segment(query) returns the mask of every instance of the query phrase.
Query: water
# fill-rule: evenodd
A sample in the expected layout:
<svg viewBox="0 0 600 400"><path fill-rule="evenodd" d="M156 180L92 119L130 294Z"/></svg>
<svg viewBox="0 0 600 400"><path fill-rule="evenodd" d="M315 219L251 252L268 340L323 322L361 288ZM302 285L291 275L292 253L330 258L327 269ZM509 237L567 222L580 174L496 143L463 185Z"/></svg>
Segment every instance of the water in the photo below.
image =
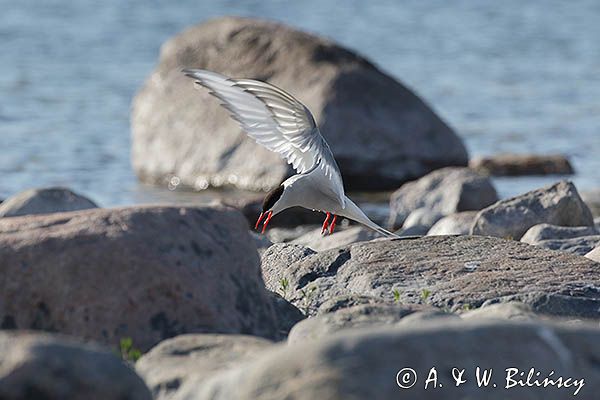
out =
<svg viewBox="0 0 600 400"><path fill-rule="evenodd" d="M27 188L51 185L70 186L106 206L173 199L168 190L138 185L129 164L129 108L132 97L153 68L162 42L186 27L215 16L226 15L258 16L278 20L334 39L364 55L420 94L464 139L472 156L503 152L562 152L570 157L578 173L572 178L581 190L600 186L600 44L600 3L595 0L527 2L508 0L503 2L410 0L400 3L392 0L375 2L322 0L296 2L270 1L143 1L139 0L71 1L0 0L0 199ZM495 180L503 195L515 194L554 181L556 177ZM210 192L198 196L209 200Z"/></svg>

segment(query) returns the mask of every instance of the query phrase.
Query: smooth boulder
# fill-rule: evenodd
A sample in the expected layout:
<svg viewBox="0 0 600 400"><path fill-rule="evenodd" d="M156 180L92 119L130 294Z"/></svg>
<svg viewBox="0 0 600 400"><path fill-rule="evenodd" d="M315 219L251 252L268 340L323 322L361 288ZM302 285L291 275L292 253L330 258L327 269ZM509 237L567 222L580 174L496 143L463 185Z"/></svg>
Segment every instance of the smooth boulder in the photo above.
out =
<svg viewBox="0 0 600 400"><path fill-rule="evenodd" d="M478 212L476 211L465 211L462 212L451 214L439 220L431 227L427 233L427 235L468 235L470 232L471 226Z"/></svg>
<svg viewBox="0 0 600 400"><path fill-rule="evenodd" d="M68 213L0 219L0 323L1 328L33 329L60 332L117 346L122 338L131 337L135 347L146 350L161 340L184 333L197 332L241 333L267 337L274 337L278 328L272 302L262 280L258 254L244 218L239 212L228 208L206 207L193 208L140 206L127 208L100 209Z"/></svg>
<svg viewBox="0 0 600 400"><path fill-rule="evenodd" d="M550 249L564 251L580 255L584 255L600 244L600 232L594 227L563 227L547 224L540 224L532 227L521 237L521 242L544 247Z"/></svg>
<svg viewBox="0 0 600 400"><path fill-rule="evenodd" d="M385 302L399 301L404 304L424 304L451 310L479 307L487 301L519 301L531 305L534 311L546 314L600 319L600 271L597 264L583 257L557 252L526 244L492 237L472 236L427 236L419 239L403 239L381 240L358 243L312 254L301 247L290 248L283 244L280 250L295 255L282 260L273 245L262 257L262 267L267 286L272 290L283 279L288 282L289 292L286 298L307 314L315 315L323 303L338 296L357 295L378 298Z"/></svg>
<svg viewBox="0 0 600 400"><path fill-rule="evenodd" d="M278 186L291 172L285 161L248 138L206 90L196 90L192 81L181 73L181 68L202 68L236 78L249 78L267 81L287 91L304 103L312 112L335 156L344 177L346 189L391 189L408 180L417 178L436 168L453 165L467 166L468 154L462 141L445 122L440 119L424 101L392 77L381 71L367 59L329 40L274 22L249 18L223 17L197 25L172 38L162 45L157 67L137 94L132 105L132 161L135 172L143 182L163 184L175 183L199 189L228 185L251 190L267 190Z"/></svg>
<svg viewBox="0 0 600 400"><path fill-rule="evenodd" d="M600 245L598 245L598 246L585 255L585 257L589 258L589 259L594 261L598 263L600 263Z"/></svg>
<svg viewBox="0 0 600 400"><path fill-rule="evenodd" d="M0 217L10 217L34 214L44 214L92 209L98 207L96 204L87 198L66 188L44 188L40 189L32 189L21 192L5 200L0 206Z"/></svg>
<svg viewBox="0 0 600 400"><path fill-rule="evenodd" d="M471 234L493 236L518 240L533 226L544 223L562 226L593 226L593 219L590 210L582 200L572 182L568 181L561 181L552 185L531 191L509 199L502 200L480 211L471 228Z"/></svg>
<svg viewBox="0 0 600 400"><path fill-rule="evenodd" d="M59 400L63 399L76 400L149 400L153 398L143 380L111 351L92 344L85 344L64 336L18 331L0 331L0 398L4 400L32 400L36 399Z"/></svg>
<svg viewBox="0 0 600 400"><path fill-rule="evenodd" d="M390 214L389 225L393 228L398 228L402 226L410 213L418 209L424 209L442 215L447 215L462 211L480 210L497 201L498 197L495 189L490 179L467 168L448 167L434 171L419 179L405 184L393 193L390 200Z"/></svg>
<svg viewBox="0 0 600 400"><path fill-rule="evenodd" d="M563 175L570 175L574 174L574 169L566 156L558 154L554 155L520 154L500 154L498 155L483 157L478 157L470 160L469 167L483 174L497 176L515 176L538 175L552 175L556 174Z"/></svg>

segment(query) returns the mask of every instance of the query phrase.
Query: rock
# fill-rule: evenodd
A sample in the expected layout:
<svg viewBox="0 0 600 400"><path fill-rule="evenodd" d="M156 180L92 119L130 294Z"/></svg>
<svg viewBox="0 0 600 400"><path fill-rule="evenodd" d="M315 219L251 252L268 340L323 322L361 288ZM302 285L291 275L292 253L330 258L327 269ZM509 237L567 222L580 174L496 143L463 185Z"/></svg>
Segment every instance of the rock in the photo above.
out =
<svg viewBox="0 0 600 400"><path fill-rule="evenodd" d="M359 305L324 314L301 321L291 329L288 339L288 343L293 343L299 341L312 340L316 340L329 337L334 333L347 329L353 329L395 324L407 316L416 312L428 308L424 306L412 304L408 305L393 305L380 303L371 305Z"/></svg>
<svg viewBox="0 0 600 400"><path fill-rule="evenodd" d="M479 210L499 200L496 191L489 178L483 176L467 168L444 168L435 171L415 181L404 184L392 194L390 202L390 218L389 225L394 228L401 227L411 212L420 208L424 208L432 213L447 215L461 211Z"/></svg>
<svg viewBox="0 0 600 400"><path fill-rule="evenodd" d="M269 239L268 237L262 234L256 232L250 231L250 235L254 241L256 247L259 253L260 254L273 244Z"/></svg>
<svg viewBox="0 0 600 400"><path fill-rule="evenodd" d="M360 226L354 226L347 229L336 232L330 235L321 235L321 228L318 228L292 241L292 243L305 246L317 252L346 245L353 243L367 241L382 237L380 234L370 229Z"/></svg>
<svg viewBox="0 0 600 400"><path fill-rule="evenodd" d="M531 306L526 304L514 301L510 302L491 304L472 310L466 312L460 315L464 319L485 318L519 320L533 320L538 319Z"/></svg>
<svg viewBox="0 0 600 400"><path fill-rule="evenodd" d="M200 334L185 334L161 342L138 360L135 366L137 371L144 379L152 391L153 398L157 400L179 398L178 391L190 381L200 384L214 374L235 366L242 361L254 358L273 345L270 341L260 338L242 335Z"/></svg>
<svg viewBox="0 0 600 400"><path fill-rule="evenodd" d="M600 263L600 245L588 253L584 256L598 263Z"/></svg>
<svg viewBox="0 0 600 400"><path fill-rule="evenodd" d="M534 190L512 198L500 201L480 211L472 225L471 234L494 236L519 240L532 226L544 223L562 226L593 226L592 216L588 208L581 199L574 185L568 181L561 181L553 185Z"/></svg>
<svg viewBox="0 0 600 400"><path fill-rule="evenodd" d="M589 236L598 235L599 233L594 226L582 226L578 227L568 226L560 226L543 223L545 224L539 224L532 227L521 237L521 242L529 244L537 244L542 241L556 239L570 239L585 236Z"/></svg>
<svg viewBox="0 0 600 400"><path fill-rule="evenodd" d="M274 243L286 243L291 242L296 239L300 237L321 227L321 225L300 225L293 228L276 228L278 227L267 229L265 235Z"/></svg>
<svg viewBox="0 0 600 400"><path fill-rule="evenodd" d="M70 338L55 335L16 331L0 331L0 397L4 400L48 399L95 400L120 400L124 399L139 400L150 400L152 396L141 378L111 352L94 345L80 343Z"/></svg>
<svg viewBox="0 0 600 400"><path fill-rule="evenodd" d="M416 226L412 226L408 228L404 228L400 230L395 232L395 234L401 237L423 236L427 234L429 228L427 226L417 225Z"/></svg>
<svg viewBox="0 0 600 400"><path fill-rule="evenodd" d="M287 228L291 227L294 228L300 225L319 225L325 220L325 214L302 208L303 207L292 207L274 216L269 225L269 231L275 228ZM250 200L236 199L237 201L228 200L224 203L242 211L245 216L252 227L254 227L258 217L262 210L263 201L265 196L261 195Z"/></svg>
<svg viewBox="0 0 600 400"><path fill-rule="evenodd" d="M396 80L380 71L368 60L328 40L273 22L246 18L226 17L209 21L191 28L166 42L162 47L158 66L135 97L132 107L132 157L134 170L143 182L164 183L172 180L198 189L212 186L233 185L243 189L263 190L275 187L290 173L290 169L280 157L258 145L241 132L239 127L207 92L195 90L191 81L180 72L183 67L209 69L229 76L266 80L291 93L310 109L334 153L348 190L365 189L390 189L408 180L416 178L436 168L452 165L466 166L468 159L466 148L460 139L422 100Z"/></svg>
<svg viewBox="0 0 600 400"><path fill-rule="evenodd" d="M379 305L384 304L382 299L369 296L349 294L344 294L346 295L337 296L333 298L325 300L319 307L315 315L320 315L360 305ZM393 304L390 300L387 304Z"/></svg>
<svg viewBox="0 0 600 400"><path fill-rule="evenodd" d="M0 217L8 217L21 216L31 214L44 214L73 211L97 208L97 205L90 200L83 196L73 192L65 188L43 188L41 189L32 189L21 192L5 200L0 207Z"/></svg>
<svg viewBox="0 0 600 400"><path fill-rule="evenodd" d="M435 223L427 233L427 235L468 235L470 232L471 226L478 212L476 211L465 211L462 212L451 214L441 219Z"/></svg>
<svg viewBox="0 0 600 400"><path fill-rule="evenodd" d="M292 327L305 318L305 315L299 309L284 298L278 293L269 291L272 301L274 305L278 323L278 334L275 338L282 340L287 338Z"/></svg>
<svg viewBox="0 0 600 400"><path fill-rule="evenodd" d="M541 241L535 244L535 245L547 248L552 250L563 251L583 256L588 253L598 245L600 244L600 235L596 235L594 236L587 236L569 239L553 239Z"/></svg>
<svg viewBox="0 0 600 400"><path fill-rule="evenodd" d="M398 290L398 300L404 304L427 304L444 309L461 310L465 307L480 307L485 301L538 292L552 297L554 302L543 303L536 297L515 299L531 305L534 311L554 315L574 316L584 318L600 318L600 277L597 264L583 257L552 251L518 242L479 236L429 236L418 239L408 240L382 240L358 243L313 254L308 254L279 261L276 253L269 253L273 246L263 256L263 273L268 287L273 290L270 283L282 278L287 279L290 290L286 298L307 314L315 315L318 308L328 300L342 295L367 296L377 298L384 302L394 302L394 290Z"/></svg>
<svg viewBox="0 0 600 400"><path fill-rule="evenodd" d="M575 173L567 157L563 155L547 155L525 154L501 154L489 157L479 157L470 160L469 167L485 175L504 176L546 175L558 174L563 175L570 175Z"/></svg>
<svg viewBox="0 0 600 400"><path fill-rule="evenodd" d="M277 324L272 303L262 281L258 255L244 217L233 209L204 207L195 208L146 206L115 209L100 209L69 213L0 219L0 265L3 272L0 276L0 326L61 332L117 346L121 338L131 337L136 347L146 350L161 340L184 333L204 332L241 333L272 337L276 334Z"/></svg>
<svg viewBox="0 0 600 400"><path fill-rule="evenodd" d="M404 229L413 227L418 226L422 227L428 230L439 220L445 215L437 211L432 211L425 207L423 207L415 210L410 213L404 222L402 226Z"/></svg>
<svg viewBox="0 0 600 400"><path fill-rule="evenodd" d="M269 290L279 294L286 299L289 294L286 287L282 287L282 283L288 277L284 274L286 267L311 255L316 254L316 252L305 246L281 243L276 243L267 249L261 256L261 265L262 273L265 284Z"/></svg>
<svg viewBox="0 0 600 400"><path fill-rule="evenodd" d="M232 370L215 376L203 384L190 399L205 400L330 399L392 399L396 398L427 399L539 399L550 400L571 398L574 394L587 399L594 398L600 389L600 372L596 360L600 359L600 331L596 326L556 324L537 322L471 320L436 318L431 321L412 327L383 327L366 330L352 330L339 333L325 340L300 342L288 346L274 348L250 362L240 364ZM526 379L532 368L533 379L541 381L549 376L553 380L563 376L562 383L570 378L568 387L556 387L522 386L516 383L517 379ZM479 387L476 378L476 367L492 372L490 387ZM451 373L455 368L464 369L465 382L457 387ZM437 377L435 390L431 380L427 390L425 384L427 377ZM407 384L408 389L400 389L398 382ZM491 387L491 382L497 382L498 388ZM433 366L437 375L431 373Z"/></svg>
<svg viewBox="0 0 600 400"><path fill-rule="evenodd" d="M598 189L585 191L581 192L581 196L582 200L586 203L595 217L600 217L600 188L596 188Z"/></svg>

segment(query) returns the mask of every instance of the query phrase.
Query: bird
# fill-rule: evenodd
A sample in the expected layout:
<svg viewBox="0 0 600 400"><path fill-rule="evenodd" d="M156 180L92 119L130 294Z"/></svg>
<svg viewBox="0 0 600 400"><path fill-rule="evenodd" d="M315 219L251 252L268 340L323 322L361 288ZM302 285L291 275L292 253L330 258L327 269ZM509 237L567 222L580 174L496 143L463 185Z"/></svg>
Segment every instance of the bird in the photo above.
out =
<svg viewBox="0 0 600 400"><path fill-rule="evenodd" d="M200 69L182 69L185 75L195 80L195 84L205 88L220 101L222 105L247 134L259 144L274 152L279 153L297 173L288 178L265 196L260 214L254 228L259 229L264 218L262 233L264 233L273 216L291 207L298 206L311 210L325 213L325 220L322 225L321 234L333 234L338 216L355 221L387 237L399 237L393 233L381 227L369 219L365 214L345 193L342 177L330 147L322 135L311 112L303 103L287 92L269 83L252 79L235 79L211 71Z"/></svg>

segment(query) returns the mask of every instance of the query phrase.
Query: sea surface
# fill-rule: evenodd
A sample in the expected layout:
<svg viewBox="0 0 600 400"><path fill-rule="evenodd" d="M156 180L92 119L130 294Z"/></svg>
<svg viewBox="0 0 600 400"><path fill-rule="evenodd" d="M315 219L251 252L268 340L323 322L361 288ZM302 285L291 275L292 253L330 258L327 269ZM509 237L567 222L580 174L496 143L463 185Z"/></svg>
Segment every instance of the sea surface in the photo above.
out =
<svg viewBox="0 0 600 400"><path fill-rule="evenodd" d="M210 1L106 0L100 1L0 0L0 199L30 187L61 185L71 187L105 206L183 199L210 200L215 193L183 194L138 184L129 162L130 141L129 112L132 97L156 64L160 45L171 36L192 25L222 15L254 16L281 21L335 40L365 56L418 93L455 129L465 142L472 156L509 152L565 153L570 158L577 172L572 178L581 191L600 187L600 2L596 0L553 1L505 0L501 2L468 0L348 1L321 0L315 1ZM502 196L512 195L556 181L557 177L494 180Z"/></svg>

